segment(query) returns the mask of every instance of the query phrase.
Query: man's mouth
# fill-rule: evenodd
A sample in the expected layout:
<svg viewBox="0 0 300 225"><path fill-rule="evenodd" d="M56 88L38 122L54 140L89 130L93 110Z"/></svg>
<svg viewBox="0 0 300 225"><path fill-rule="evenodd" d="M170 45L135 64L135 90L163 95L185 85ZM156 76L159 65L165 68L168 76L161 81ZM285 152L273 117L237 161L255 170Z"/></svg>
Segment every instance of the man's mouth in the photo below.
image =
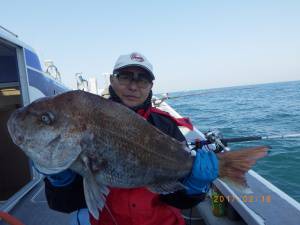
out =
<svg viewBox="0 0 300 225"><path fill-rule="evenodd" d="M127 99L131 100L135 100L140 99L138 97L130 95L125 95L124 97Z"/></svg>

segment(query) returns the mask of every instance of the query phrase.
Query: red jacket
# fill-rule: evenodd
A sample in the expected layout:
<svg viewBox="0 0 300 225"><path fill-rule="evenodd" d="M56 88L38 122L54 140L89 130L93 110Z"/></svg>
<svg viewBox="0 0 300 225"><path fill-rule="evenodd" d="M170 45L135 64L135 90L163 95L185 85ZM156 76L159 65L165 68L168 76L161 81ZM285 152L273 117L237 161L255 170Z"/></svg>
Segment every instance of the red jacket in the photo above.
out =
<svg viewBox="0 0 300 225"><path fill-rule="evenodd" d="M90 221L92 225L159 225L184 225L185 223L183 218L181 215L180 210L164 203L159 199L159 195L153 193L149 191L145 188L123 189L117 188L111 188L106 202L106 206L110 209L110 214L106 208L101 211L99 220L95 220L90 214Z"/></svg>

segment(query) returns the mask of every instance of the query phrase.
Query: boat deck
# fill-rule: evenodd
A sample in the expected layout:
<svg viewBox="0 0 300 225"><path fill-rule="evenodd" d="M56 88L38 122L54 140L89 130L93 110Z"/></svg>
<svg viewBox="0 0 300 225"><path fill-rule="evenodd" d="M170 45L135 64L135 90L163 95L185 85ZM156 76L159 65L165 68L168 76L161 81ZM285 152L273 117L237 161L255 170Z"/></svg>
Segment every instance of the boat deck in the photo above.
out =
<svg viewBox="0 0 300 225"><path fill-rule="evenodd" d="M70 218L69 214L62 213L49 209L46 200L44 192L44 185L42 181L41 181L20 200L13 208L9 213L18 219L26 225L57 225L70 224ZM236 221L231 220L226 217L215 217L212 213L210 205L210 199L208 198L202 202L192 209L184 210L182 211L183 215L186 220L186 225L207 225L211 224L226 225L243 225L247 224L242 220ZM0 225L7 225L5 222L0 220Z"/></svg>
<svg viewBox="0 0 300 225"><path fill-rule="evenodd" d="M33 188L29 193L22 198L9 213L18 219L26 225L56 225L69 224L69 215L52 210L48 206L45 197L44 190L44 186L43 182L41 182ZM0 225L6 225L5 221L0 221Z"/></svg>

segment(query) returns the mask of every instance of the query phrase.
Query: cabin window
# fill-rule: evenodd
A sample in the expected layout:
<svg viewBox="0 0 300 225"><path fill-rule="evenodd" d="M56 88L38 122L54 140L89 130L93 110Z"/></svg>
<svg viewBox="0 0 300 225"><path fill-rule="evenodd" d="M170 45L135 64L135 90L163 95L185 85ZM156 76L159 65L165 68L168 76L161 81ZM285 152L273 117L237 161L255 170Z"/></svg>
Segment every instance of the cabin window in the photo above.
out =
<svg viewBox="0 0 300 225"><path fill-rule="evenodd" d="M27 49L25 49L25 53L26 65L31 67L40 71L42 71L41 65L38 57L35 53L32 52Z"/></svg>
<svg viewBox="0 0 300 225"><path fill-rule="evenodd" d="M16 50L13 48L6 45L0 43L0 83L9 83L18 82L18 71L16 54Z"/></svg>

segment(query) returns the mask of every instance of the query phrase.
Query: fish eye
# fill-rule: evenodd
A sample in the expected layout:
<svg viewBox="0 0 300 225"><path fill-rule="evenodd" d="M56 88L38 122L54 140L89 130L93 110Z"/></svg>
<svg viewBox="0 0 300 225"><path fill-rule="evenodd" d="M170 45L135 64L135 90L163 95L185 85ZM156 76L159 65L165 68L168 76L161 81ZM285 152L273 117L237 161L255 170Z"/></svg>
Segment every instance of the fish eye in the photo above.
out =
<svg viewBox="0 0 300 225"><path fill-rule="evenodd" d="M51 125L54 121L55 117L54 116L51 112L47 112L43 114L42 113L41 120L42 122L47 125Z"/></svg>

